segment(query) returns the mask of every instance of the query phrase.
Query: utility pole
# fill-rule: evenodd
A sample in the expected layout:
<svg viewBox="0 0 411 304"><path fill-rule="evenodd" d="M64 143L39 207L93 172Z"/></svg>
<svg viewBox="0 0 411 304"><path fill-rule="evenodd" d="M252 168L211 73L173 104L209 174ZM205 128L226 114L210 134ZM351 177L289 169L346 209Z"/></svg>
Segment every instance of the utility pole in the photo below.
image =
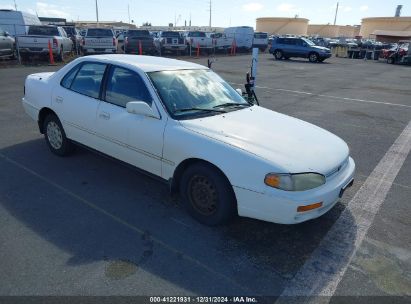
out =
<svg viewBox="0 0 411 304"><path fill-rule="evenodd" d="M209 26L211 30L212 20L212 0L210 0L209 3Z"/></svg>
<svg viewBox="0 0 411 304"><path fill-rule="evenodd" d="M99 22L99 20L98 8L98 4L97 0L95 0L96 10L96 14L97 26Z"/></svg>
<svg viewBox="0 0 411 304"><path fill-rule="evenodd" d="M16 0L14 0L15 11L16 10L17 12L17 7Z"/></svg>
<svg viewBox="0 0 411 304"><path fill-rule="evenodd" d="M130 22L131 19L130 18L130 6L128 3L128 22L130 25L131 20Z"/></svg>
<svg viewBox="0 0 411 304"><path fill-rule="evenodd" d="M337 18L339 6L339 2L337 2L336 10L335 14L334 25L336 25Z"/></svg>

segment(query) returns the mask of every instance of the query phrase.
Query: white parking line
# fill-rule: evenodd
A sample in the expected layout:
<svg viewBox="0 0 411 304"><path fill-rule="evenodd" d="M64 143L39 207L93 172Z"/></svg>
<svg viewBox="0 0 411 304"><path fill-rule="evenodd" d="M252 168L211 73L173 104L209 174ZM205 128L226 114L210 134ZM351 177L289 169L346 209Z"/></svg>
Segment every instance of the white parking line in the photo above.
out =
<svg viewBox="0 0 411 304"><path fill-rule="evenodd" d="M333 101L340 102L356 102L369 103L387 105L391 106L395 106L407 108L411 108L411 105L409 105L393 103L378 101L359 99L343 97L341 97L329 95L318 94L309 92L290 90L287 89L273 88L261 86L256 86L257 89L261 89L265 90L269 92L276 92L280 91L289 93L319 97L332 99ZM243 84L239 84L230 82L230 84L235 85L243 86Z"/></svg>
<svg viewBox="0 0 411 304"><path fill-rule="evenodd" d="M328 302L334 294L350 263L370 228L396 177L411 149L411 120L406 127L369 176L321 242L296 275L287 285L276 303L289 303L289 297L300 296L311 296L305 299L307 303L318 300L314 296L325 296L321 301Z"/></svg>

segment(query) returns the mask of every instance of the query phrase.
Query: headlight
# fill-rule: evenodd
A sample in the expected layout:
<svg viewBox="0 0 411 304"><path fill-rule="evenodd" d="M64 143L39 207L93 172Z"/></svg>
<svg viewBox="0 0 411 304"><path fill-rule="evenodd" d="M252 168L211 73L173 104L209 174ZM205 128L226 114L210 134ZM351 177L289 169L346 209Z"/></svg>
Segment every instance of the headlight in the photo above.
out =
<svg viewBox="0 0 411 304"><path fill-rule="evenodd" d="M281 174L271 173L267 174L264 180L265 184L271 187L287 191L303 191L313 189L325 184L325 178L323 175L316 173L287 174Z"/></svg>

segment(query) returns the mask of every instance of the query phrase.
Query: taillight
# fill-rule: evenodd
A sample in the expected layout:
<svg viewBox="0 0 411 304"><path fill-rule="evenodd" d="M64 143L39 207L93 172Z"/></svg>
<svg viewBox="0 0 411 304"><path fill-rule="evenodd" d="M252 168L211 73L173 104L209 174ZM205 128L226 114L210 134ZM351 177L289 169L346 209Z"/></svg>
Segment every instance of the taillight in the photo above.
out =
<svg viewBox="0 0 411 304"><path fill-rule="evenodd" d="M84 37L82 40L82 45L84 46L86 43Z"/></svg>
<svg viewBox="0 0 411 304"><path fill-rule="evenodd" d="M113 46L116 46L116 39L117 38L113 37Z"/></svg>
<svg viewBox="0 0 411 304"><path fill-rule="evenodd" d="M126 37L125 40L125 44L128 44L128 37Z"/></svg>
<svg viewBox="0 0 411 304"><path fill-rule="evenodd" d="M56 38L53 38L53 46L54 48L58 48L58 42Z"/></svg>

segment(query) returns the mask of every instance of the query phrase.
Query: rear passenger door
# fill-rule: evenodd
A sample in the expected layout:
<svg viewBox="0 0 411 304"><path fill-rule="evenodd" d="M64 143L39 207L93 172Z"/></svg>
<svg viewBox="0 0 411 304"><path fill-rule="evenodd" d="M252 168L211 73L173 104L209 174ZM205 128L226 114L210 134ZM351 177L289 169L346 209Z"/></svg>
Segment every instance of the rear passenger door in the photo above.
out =
<svg viewBox="0 0 411 304"><path fill-rule="evenodd" d="M68 72L59 85L53 90L52 105L64 127L67 137L80 143L84 144L93 148L97 148L97 139L95 135L96 130L95 126L97 109L100 102L101 94L101 88L105 72L107 65L102 63L94 62L85 62L78 65Z"/></svg>

